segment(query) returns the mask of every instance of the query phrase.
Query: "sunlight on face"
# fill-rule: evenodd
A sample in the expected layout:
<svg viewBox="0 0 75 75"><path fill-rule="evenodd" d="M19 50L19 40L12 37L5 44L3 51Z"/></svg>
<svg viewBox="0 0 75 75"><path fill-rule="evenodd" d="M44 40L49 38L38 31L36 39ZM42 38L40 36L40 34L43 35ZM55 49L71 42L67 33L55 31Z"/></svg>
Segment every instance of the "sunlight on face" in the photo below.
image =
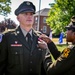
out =
<svg viewBox="0 0 75 75"><path fill-rule="evenodd" d="M32 12L22 12L24 13L20 13L18 16L18 21L21 23L19 24L26 25L33 25L34 21L34 17Z"/></svg>
<svg viewBox="0 0 75 75"><path fill-rule="evenodd" d="M73 34L72 30L67 30L66 33L66 38L67 42L72 42L72 34Z"/></svg>

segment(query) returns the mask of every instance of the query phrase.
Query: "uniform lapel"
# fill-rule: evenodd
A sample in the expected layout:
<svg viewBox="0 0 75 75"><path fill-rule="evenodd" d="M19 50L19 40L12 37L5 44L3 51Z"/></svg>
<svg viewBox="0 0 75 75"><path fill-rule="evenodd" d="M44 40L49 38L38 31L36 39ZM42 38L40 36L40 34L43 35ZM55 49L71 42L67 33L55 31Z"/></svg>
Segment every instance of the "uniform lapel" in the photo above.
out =
<svg viewBox="0 0 75 75"><path fill-rule="evenodd" d="M31 51L33 51L37 45L37 40L38 38L35 32L33 30L33 39Z"/></svg>
<svg viewBox="0 0 75 75"><path fill-rule="evenodd" d="M23 34L20 28L20 25L16 31L17 37L22 44L29 49L29 47Z"/></svg>

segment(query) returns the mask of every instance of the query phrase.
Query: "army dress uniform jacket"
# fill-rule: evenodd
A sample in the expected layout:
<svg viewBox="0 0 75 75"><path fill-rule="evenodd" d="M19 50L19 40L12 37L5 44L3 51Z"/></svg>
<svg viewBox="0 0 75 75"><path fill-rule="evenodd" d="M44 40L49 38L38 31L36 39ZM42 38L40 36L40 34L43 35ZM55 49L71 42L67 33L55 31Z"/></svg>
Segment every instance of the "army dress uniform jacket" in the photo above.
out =
<svg viewBox="0 0 75 75"><path fill-rule="evenodd" d="M75 45L70 45L72 46L69 46L63 50L62 54L60 56L55 62L50 65L47 71L48 71L48 75L74 75L75 71Z"/></svg>
<svg viewBox="0 0 75 75"><path fill-rule="evenodd" d="M55 42L51 42L47 44L50 51L55 60L60 56L61 52L59 51L54 43Z"/></svg>
<svg viewBox="0 0 75 75"><path fill-rule="evenodd" d="M28 44L27 44L24 36L20 28L19 26L15 31L11 31L7 33L4 35L3 34L2 41L0 44L0 75L4 75L2 74L5 73L5 75L41 75L41 68L43 64L46 71L47 67L51 61L50 52L47 50L42 49L38 48L37 44L38 38L38 37L34 31L33 29L33 39L32 48L30 49Z"/></svg>

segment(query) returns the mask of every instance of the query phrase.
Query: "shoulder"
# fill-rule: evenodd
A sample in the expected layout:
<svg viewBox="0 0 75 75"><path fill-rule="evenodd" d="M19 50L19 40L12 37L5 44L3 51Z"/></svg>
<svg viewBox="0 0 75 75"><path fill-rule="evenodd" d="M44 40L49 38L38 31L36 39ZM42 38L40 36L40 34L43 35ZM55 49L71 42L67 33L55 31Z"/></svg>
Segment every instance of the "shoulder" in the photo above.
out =
<svg viewBox="0 0 75 75"><path fill-rule="evenodd" d="M0 32L0 42L1 44L2 40L8 38L8 36L12 35L10 34L15 34L16 32L17 27L13 29L7 29L6 27L5 32L4 30L1 34Z"/></svg>
<svg viewBox="0 0 75 75"><path fill-rule="evenodd" d="M12 29L7 29L6 27L5 31L2 32L0 36L2 36L2 38L6 36L9 36L10 34L15 32L16 30L16 28Z"/></svg>
<svg viewBox="0 0 75 75"><path fill-rule="evenodd" d="M70 45L67 47L71 49L71 50L75 50L75 45Z"/></svg>
<svg viewBox="0 0 75 75"><path fill-rule="evenodd" d="M62 53L62 57L66 58L70 56L75 53L75 45L69 45L68 47L64 49Z"/></svg>
<svg viewBox="0 0 75 75"><path fill-rule="evenodd" d="M40 36L42 33L39 31L33 29L33 31L35 35Z"/></svg>
<svg viewBox="0 0 75 75"><path fill-rule="evenodd" d="M5 32L4 30L1 34L3 35L14 32L17 28L17 27L13 29L7 29L6 27Z"/></svg>

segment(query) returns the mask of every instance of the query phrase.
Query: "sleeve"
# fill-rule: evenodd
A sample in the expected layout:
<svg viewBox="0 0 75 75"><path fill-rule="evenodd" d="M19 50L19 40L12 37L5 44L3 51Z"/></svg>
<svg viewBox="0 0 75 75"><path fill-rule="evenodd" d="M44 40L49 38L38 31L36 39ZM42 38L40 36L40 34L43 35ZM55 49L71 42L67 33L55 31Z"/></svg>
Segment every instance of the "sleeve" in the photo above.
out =
<svg viewBox="0 0 75 75"><path fill-rule="evenodd" d="M48 67L47 71L48 75L62 75L67 72L75 65L75 60L74 62L75 58L75 55L74 57L75 51L74 50L70 51L68 51L64 50L60 57Z"/></svg>
<svg viewBox="0 0 75 75"><path fill-rule="evenodd" d="M5 35L3 35L2 40L0 44L0 75L4 75L3 74L5 70L6 63L7 57L7 50L6 52L7 48L7 44Z"/></svg>
<svg viewBox="0 0 75 75"><path fill-rule="evenodd" d="M59 52L56 46L53 42L49 42L51 43L48 43L48 47L50 51L54 58L55 59L57 59L60 55L60 50Z"/></svg>
<svg viewBox="0 0 75 75"><path fill-rule="evenodd" d="M43 69L45 72L44 71L45 75L49 66L52 62L50 51L47 49L45 49L43 53L43 64L42 62L44 69Z"/></svg>

